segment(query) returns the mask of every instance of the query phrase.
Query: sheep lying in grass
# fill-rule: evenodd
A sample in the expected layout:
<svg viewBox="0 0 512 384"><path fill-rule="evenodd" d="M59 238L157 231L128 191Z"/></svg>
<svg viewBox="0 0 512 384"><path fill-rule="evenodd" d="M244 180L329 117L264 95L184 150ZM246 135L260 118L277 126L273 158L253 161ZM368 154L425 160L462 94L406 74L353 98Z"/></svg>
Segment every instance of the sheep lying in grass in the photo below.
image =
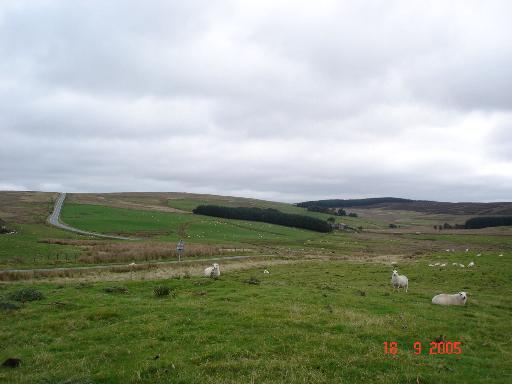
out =
<svg viewBox="0 0 512 384"><path fill-rule="evenodd" d="M217 278L220 276L220 268L219 264L215 263L212 266L205 268L204 272L204 276L208 277Z"/></svg>
<svg viewBox="0 0 512 384"><path fill-rule="evenodd" d="M440 294L433 297L432 302L433 304L444 305L456 305L461 306L465 305L467 300L467 296L466 292L460 292L456 294Z"/></svg>
<svg viewBox="0 0 512 384"><path fill-rule="evenodd" d="M397 288L395 289L405 288L405 291L408 292L408 278L404 275L398 275L398 274L397 270L393 270L391 281L392 284L394 289Z"/></svg>

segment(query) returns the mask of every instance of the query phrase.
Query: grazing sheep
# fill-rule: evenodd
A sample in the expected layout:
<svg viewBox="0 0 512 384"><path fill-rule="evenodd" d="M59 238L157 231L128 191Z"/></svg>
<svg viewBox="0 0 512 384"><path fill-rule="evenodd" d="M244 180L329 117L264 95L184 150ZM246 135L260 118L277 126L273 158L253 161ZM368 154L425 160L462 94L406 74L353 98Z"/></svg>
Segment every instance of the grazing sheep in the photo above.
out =
<svg viewBox="0 0 512 384"><path fill-rule="evenodd" d="M263 272L265 274L269 274L270 272L269 271L265 269Z"/></svg>
<svg viewBox="0 0 512 384"><path fill-rule="evenodd" d="M475 256L479 257L481 256L481 255L480 253Z"/></svg>
<svg viewBox="0 0 512 384"><path fill-rule="evenodd" d="M457 266L458 264L459 263L454 263L456 262L452 263L453 266Z"/></svg>
<svg viewBox="0 0 512 384"><path fill-rule="evenodd" d="M446 266L446 263L444 263L439 266L444 267Z"/></svg>
<svg viewBox="0 0 512 384"><path fill-rule="evenodd" d="M408 292L408 278L404 275L398 275L398 274L397 270L393 270L391 281L392 284L394 289L397 288L395 289L405 288L405 291Z"/></svg>
<svg viewBox="0 0 512 384"><path fill-rule="evenodd" d="M465 268L465 265L463 264L459 264L459 265L461 268Z"/></svg>
<svg viewBox="0 0 512 384"><path fill-rule="evenodd" d="M466 266L469 267L473 267L475 264L473 261L471 262Z"/></svg>
<svg viewBox="0 0 512 384"><path fill-rule="evenodd" d="M469 252L469 250L470 249L466 248L465 252Z"/></svg>
<svg viewBox="0 0 512 384"><path fill-rule="evenodd" d="M457 305L461 306L465 305L467 300L467 296L466 292L460 292L456 294L440 294L433 297L432 302L433 304L444 305Z"/></svg>
<svg viewBox="0 0 512 384"><path fill-rule="evenodd" d="M499 254L499 257L503 257L503 254Z"/></svg>
<svg viewBox="0 0 512 384"><path fill-rule="evenodd" d="M208 277L217 278L220 276L220 269L219 264L215 263L210 267L205 268L204 272L204 276Z"/></svg>
<svg viewBox="0 0 512 384"><path fill-rule="evenodd" d="M433 265L438 266L441 264L438 262Z"/></svg>
<svg viewBox="0 0 512 384"><path fill-rule="evenodd" d="M429 267L434 267L434 264L429 264Z"/></svg>

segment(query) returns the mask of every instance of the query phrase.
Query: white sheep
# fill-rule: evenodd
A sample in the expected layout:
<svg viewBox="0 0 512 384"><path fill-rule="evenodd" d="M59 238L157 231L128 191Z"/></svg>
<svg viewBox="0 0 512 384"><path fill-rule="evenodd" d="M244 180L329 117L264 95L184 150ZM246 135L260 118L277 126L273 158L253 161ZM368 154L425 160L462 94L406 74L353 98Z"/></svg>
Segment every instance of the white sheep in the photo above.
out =
<svg viewBox="0 0 512 384"><path fill-rule="evenodd" d="M433 265L438 266L441 264L438 262Z"/></svg>
<svg viewBox="0 0 512 384"><path fill-rule="evenodd" d="M467 266L468 267L473 267L475 264L472 260Z"/></svg>
<svg viewBox="0 0 512 384"><path fill-rule="evenodd" d="M434 267L434 264L429 264L429 267Z"/></svg>
<svg viewBox="0 0 512 384"><path fill-rule="evenodd" d="M392 284L394 289L397 288L395 289L405 288L405 291L408 292L408 278L404 275L398 275L398 274L397 270L393 270L391 281Z"/></svg>
<svg viewBox="0 0 512 384"><path fill-rule="evenodd" d="M475 256L479 257L481 256L481 255L480 253Z"/></svg>
<svg viewBox="0 0 512 384"><path fill-rule="evenodd" d="M444 263L439 266L444 267L446 266L446 263Z"/></svg>
<svg viewBox="0 0 512 384"><path fill-rule="evenodd" d="M469 250L470 249L466 248L465 252L469 252Z"/></svg>
<svg viewBox="0 0 512 384"><path fill-rule="evenodd" d="M503 257L503 256L502 252L500 255L499 253L499 257Z"/></svg>
<svg viewBox="0 0 512 384"><path fill-rule="evenodd" d="M265 269L263 272L265 274L269 274L270 272L269 271Z"/></svg>
<svg viewBox="0 0 512 384"><path fill-rule="evenodd" d="M452 266L456 266L459 264L454 262L453 261Z"/></svg>
<svg viewBox="0 0 512 384"><path fill-rule="evenodd" d="M467 296L466 292L460 292L456 294L440 294L433 297L432 302L433 304L444 305L457 305L461 306L465 305L467 300Z"/></svg>
<svg viewBox="0 0 512 384"><path fill-rule="evenodd" d="M212 266L205 268L204 272L204 276L208 277L217 278L220 276L220 268L219 264L215 263Z"/></svg>
<svg viewBox="0 0 512 384"><path fill-rule="evenodd" d="M465 268L465 265L463 264L459 264L459 265L461 268Z"/></svg>

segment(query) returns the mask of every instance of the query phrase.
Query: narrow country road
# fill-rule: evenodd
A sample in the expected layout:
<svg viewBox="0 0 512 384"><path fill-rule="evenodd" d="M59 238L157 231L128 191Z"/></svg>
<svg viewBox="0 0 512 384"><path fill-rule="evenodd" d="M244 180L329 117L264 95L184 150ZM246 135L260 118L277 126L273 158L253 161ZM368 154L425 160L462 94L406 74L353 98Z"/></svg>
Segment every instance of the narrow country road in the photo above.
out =
<svg viewBox="0 0 512 384"><path fill-rule="evenodd" d="M56 200L53 213L48 217L48 223L52 225L61 229L77 233L82 235L99 237L112 239L125 240L138 240L140 239L120 236L111 235L107 235L93 232L86 231L73 227L61 222L59 218L64 201L66 197L66 193L60 193L58 199Z"/></svg>

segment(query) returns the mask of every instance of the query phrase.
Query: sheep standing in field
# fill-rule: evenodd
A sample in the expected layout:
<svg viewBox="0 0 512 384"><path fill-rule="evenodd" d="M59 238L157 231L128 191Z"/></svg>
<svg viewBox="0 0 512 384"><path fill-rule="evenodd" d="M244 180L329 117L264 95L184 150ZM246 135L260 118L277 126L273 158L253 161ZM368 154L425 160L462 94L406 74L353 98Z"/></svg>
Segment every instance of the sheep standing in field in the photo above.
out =
<svg viewBox="0 0 512 384"><path fill-rule="evenodd" d="M399 275L397 271L398 270L393 270L392 275L391 282L393 286L394 290L396 287L396 289L405 288L405 291L408 292L408 278L404 275Z"/></svg>
<svg viewBox="0 0 512 384"><path fill-rule="evenodd" d="M467 296L466 292L460 292L456 294L440 294L433 297L432 302L433 304L444 305L456 305L461 306L465 305L467 300Z"/></svg>
<svg viewBox="0 0 512 384"><path fill-rule="evenodd" d="M219 264L215 263L212 266L205 268L204 272L204 276L213 278L217 279L220 275L220 268Z"/></svg>
<svg viewBox="0 0 512 384"><path fill-rule="evenodd" d="M471 262L466 266L469 267L473 267L475 264L473 261Z"/></svg>

